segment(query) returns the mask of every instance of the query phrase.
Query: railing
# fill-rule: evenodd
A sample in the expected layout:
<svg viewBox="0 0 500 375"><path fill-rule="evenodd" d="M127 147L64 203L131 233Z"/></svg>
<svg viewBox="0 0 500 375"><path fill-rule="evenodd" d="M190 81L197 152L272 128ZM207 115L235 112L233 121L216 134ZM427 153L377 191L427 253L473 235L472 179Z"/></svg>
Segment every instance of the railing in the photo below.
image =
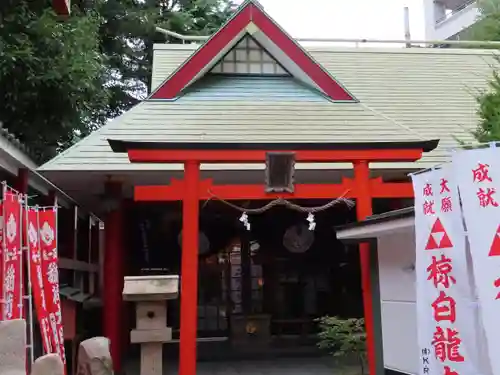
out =
<svg viewBox="0 0 500 375"><path fill-rule="evenodd" d="M99 265L94 263L90 263L73 259L67 258L59 258L58 263L59 268L66 269L73 271L93 273L99 273Z"/></svg>
<svg viewBox="0 0 500 375"><path fill-rule="evenodd" d="M370 44L399 44L409 46L431 47L437 45L441 46L443 45L469 47L496 47L500 48L500 41L474 41L436 40L412 40L396 39L392 40L372 39L352 39L330 38L296 38L295 41L302 43L306 42L321 43L348 43L353 44L357 47ZM179 40L183 43L197 42L202 43L209 39L211 36L197 36L183 35L160 27L156 27L156 31L166 36L174 38Z"/></svg>
<svg viewBox="0 0 500 375"><path fill-rule="evenodd" d="M436 25L437 25L449 19L469 6L475 3L477 1L475 0L468 0L455 9L450 12L449 12L442 17L436 20Z"/></svg>

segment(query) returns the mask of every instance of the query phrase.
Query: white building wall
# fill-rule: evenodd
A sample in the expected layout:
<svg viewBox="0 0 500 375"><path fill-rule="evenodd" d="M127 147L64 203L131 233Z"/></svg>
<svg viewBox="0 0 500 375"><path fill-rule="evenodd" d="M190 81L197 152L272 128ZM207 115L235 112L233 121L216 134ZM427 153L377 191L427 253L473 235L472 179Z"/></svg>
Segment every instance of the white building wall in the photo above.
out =
<svg viewBox="0 0 500 375"><path fill-rule="evenodd" d="M465 0L463 2L466 6L462 8L454 9L449 9L444 2L433 0L423 0L424 4L425 36L426 40L445 40L453 37L477 21L480 15L476 3L474 2L469 3Z"/></svg>
<svg viewBox="0 0 500 375"><path fill-rule="evenodd" d="M408 230L393 232L389 235L378 237L378 253L383 345L384 367L409 374L419 374L419 352L417 340L416 280L416 274L414 270L416 253L415 248L415 239L413 227L409 227ZM479 354L478 365L480 374L488 375L492 374L487 353L486 341L483 328L478 315L475 320L470 323L475 326L477 350ZM470 257L469 258L469 272L472 280L473 276Z"/></svg>
<svg viewBox="0 0 500 375"><path fill-rule="evenodd" d="M384 362L385 367L405 373L418 374L419 363L417 339L416 314L416 275L414 271L415 257L415 244L413 228L407 232L401 233L394 233L388 236L378 238L378 253L382 325Z"/></svg>

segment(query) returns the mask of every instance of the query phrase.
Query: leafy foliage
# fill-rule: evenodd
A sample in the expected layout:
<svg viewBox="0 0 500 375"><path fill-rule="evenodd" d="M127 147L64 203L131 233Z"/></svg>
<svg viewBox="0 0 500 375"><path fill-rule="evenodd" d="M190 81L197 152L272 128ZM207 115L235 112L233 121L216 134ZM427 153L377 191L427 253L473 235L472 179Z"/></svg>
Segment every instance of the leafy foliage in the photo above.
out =
<svg viewBox="0 0 500 375"><path fill-rule="evenodd" d="M364 327L364 319L352 318L346 319L342 319L338 317L332 317L326 316L318 319L318 323L320 331L318 335L319 340L318 345L319 348L328 350L336 357L347 357L354 356L358 359L362 375L364 372L366 357L366 335Z"/></svg>
<svg viewBox="0 0 500 375"><path fill-rule="evenodd" d="M84 135L104 122L103 111L108 103L108 96L106 90L102 90L104 57L100 54L97 34L101 19L97 16L76 15L62 23L45 2L35 1L3 1L0 10L0 120L4 125L24 143L34 150L40 159L50 156L59 148L72 143L76 134Z"/></svg>
<svg viewBox="0 0 500 375"><path fill-rule="evenodd" d="M467 39L470 39L482 41L500 41L500 0L478 0L476 2L481 18L478 22L474 23L467 32Z"/></svg>
<svg viewBox="0 0 500 375"><path fill-rule="evenodd" d="M500 72L495 71L492 78L489 83L489 89L479 96L477 99L479 105L478 112L480 119L478 126L473 133L476 140L482 143L497 141L500 141Z"/></svg>
<svg viewBox="0 0 500 375"><path fill-rule="evenodd" d="M476 98L478 105L478 115L480 119L478 126L472 133L475 139L481 143L485 143L495 141L500 141L500 74L498 68L499 59L497 55L493 74L488 84L488 89L481 92ZM500 0L478 0L477 4L481 14L481 19L472 26L469 34L474 40L495 41L500 41Z"/></svg>
<svg viewBox="0 0 500 375"><path fill-rule="evenodd" d="M156 32L155 27L159 26L178 33L188 35L210 35L218 29L232 13L233 3L229 0L79 0L76 5L84 12L97 12L104 21L99 30L101 52L106 56L106 68L108 76L113 78L107 81L107 87L110 93L110 100L108 108L108 115L113 118L136 104L145 97L150 87L153 52L153 43L166 42L180 43L179 40L166 39L163 35Z"/></svg>
<svg viewBox="0 0 500 375"><path fill-rule="evenodd" d="M155 26L162 26L178 33L189 34L209 35L222 25L232 12L232 2L228 0L73 0L72 16L62 19L53 13L50 0L1 0L0 5L0 104L0 120L7 129L33 150L40 162L44 161L104 124L108 120L129 109L146 96L150 83L152 63L152 45L156 42L165 42L165 37L155 31Z"/></svg>

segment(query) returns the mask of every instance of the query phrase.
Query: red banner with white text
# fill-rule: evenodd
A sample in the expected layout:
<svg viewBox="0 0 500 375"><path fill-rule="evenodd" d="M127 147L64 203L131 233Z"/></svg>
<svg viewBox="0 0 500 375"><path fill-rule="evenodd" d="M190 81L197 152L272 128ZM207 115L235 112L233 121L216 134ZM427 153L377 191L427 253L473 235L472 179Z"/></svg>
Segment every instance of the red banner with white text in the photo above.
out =
<svg viewBox="0 0 500 375"><path fill-rule="evenodd" d="M3 289L4 303L3 314L4 320L22 319L23 315L23 294L22 280L23 282L22 267L21 226L21 207L20 196L11 192L7 192L4 197L3 204L4 231L3 242L3 282L4 280Z"/></svg>
<svg viewBox="0 0 500 375"><path fill-rule="evenodd" d="M50 337L51 333L49 322L44 285L44 276L42 270L42 260L40 246L38 215L38 209L31 207L27 208L27 218L28 256L31 278L32 293L36 312L40 328L43 346L45 353L52 353L52 341Z"/></svg>
<svg viewBox="0 0 500 375"><path fill-rule="evenodd" d="M53 209L47 209L38 211L39 220L40 248L42 253L42 272L44 276L44 288L51 335L52 346L61 357L64 363L66 363L64 344L63 326L62 322L60 296L59 293L59 280L56 227L57 213L55 206Z"/></svg>
<svg viewBox="0 0 500 375"><path fill-rule="evenodd" d="M0 280L4 280L3 273L4 269L3 265L4 263L3 242L3 204L4 203L0 202ZM3 308L4 304L3 301L4 296L3 291L3 286L4 282L0 281L0 321L3 320Z"/></svg>

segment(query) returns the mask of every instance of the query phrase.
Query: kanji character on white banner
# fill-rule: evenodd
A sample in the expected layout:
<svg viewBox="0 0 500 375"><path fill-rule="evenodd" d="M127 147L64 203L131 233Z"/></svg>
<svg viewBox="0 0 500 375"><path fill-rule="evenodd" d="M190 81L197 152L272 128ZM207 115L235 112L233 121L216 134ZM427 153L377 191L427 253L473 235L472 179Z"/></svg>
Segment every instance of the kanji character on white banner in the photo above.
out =
<svg viewBox="0 0 500 375"><path fill-rule="evenodd" d="M473 296L467 264L465 234L463 228L457 187L453 180L451 166L446 166L440 169L429 171L412 176L415 195L416 274L417 280L417 323L422 375L449 375L453 374L468 375L477 374L478 355L473 321L477 320Z"/></svg>
<svg viewBox="0 0 500 375"><path fill-rule="evenodd" d="M500 184L500 149L492 147L480 149L459 151L454 153L453 160L454 173L459 187L465 224L466 224L474 271L474 275L478 296L482 321L486 337L490 363L494 374L500 374L500 357L497 352L500 347L500 326L497 321L500 314Z"/></svg>

